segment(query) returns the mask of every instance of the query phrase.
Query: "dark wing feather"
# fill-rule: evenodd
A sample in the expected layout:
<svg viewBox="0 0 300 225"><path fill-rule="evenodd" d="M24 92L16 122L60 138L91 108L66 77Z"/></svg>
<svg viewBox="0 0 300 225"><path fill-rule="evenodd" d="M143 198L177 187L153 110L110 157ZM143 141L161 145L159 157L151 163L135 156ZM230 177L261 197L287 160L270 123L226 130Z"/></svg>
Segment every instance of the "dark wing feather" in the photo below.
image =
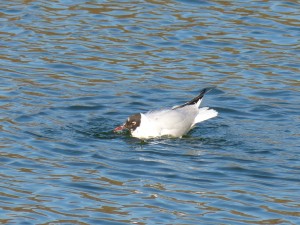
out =
<svg viewBox="0 0 300 225"><path fill-rule="evenodd" d="M204 97L204 95L213 89L213 87L209 87L211 88L205 88L202 90L201 91L198 96L197 96L190 101L185 103L185 104L178 106L173 108L173 110L184 107L185 106L189 105L193 105L197 103L198 101Z"/></svg>

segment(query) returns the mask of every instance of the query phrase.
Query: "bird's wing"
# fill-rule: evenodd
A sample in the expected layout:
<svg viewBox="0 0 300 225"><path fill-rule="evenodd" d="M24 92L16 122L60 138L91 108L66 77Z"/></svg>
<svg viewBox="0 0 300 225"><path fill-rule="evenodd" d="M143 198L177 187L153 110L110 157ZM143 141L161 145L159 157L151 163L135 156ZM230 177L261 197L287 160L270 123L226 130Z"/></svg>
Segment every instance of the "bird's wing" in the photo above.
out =
<svg viewBox="0 0 300 225"><path fill-rule="evenodd" d="M152 126L157 128L162 134L167 134L175 136L181 136L189 130L193 124L196 117L198 113L198 109L194 106L187 106L189 107L179 108L175 110L170 109L172 110L153 111L146 114L147 117L149 122L151 122Z"/></svg>
<svg viewBox="0 0 300 225"><path fill-rule="evenodd" d="M181 108L191 105L196 105L198 109L200 105L203 98L205 94L212 90L214 88L205 88L203 89L202 89L198 95L194 98L188 102L187 102L184 104L179 106L175 106L171 109L175 110L179 108Z"/></svg>

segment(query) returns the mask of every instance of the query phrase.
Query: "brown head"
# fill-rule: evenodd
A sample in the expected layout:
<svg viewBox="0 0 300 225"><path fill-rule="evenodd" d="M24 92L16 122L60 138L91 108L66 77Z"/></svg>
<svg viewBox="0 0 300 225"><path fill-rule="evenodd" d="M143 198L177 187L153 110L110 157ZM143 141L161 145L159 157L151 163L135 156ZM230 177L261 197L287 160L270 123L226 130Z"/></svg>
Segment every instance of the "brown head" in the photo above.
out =
<svg viewBox="0 0 300 225"><path fill-rule="evenodd" d="M132 132L138 127L140 126L141 122L141 114L139 113L137 114L135 114L129 117L123 125L118 127L113 130L116 131L120 131L124 129L127 129L131 131Z"/></svg>

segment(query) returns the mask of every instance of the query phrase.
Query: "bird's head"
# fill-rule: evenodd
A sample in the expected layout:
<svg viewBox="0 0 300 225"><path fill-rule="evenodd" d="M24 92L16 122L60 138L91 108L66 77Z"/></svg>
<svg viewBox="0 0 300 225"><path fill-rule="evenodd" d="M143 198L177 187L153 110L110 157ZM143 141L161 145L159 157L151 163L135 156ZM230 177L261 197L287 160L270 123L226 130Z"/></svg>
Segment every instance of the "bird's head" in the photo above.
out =
<svg viewBox="0 0 300 225"><path fill-rule="evenodd" d="M114 131L116 132L124 130L122 129L127 129L131 131L132 132L138 127L140 126L141 122L141 113L137 113L139 114L135 114L129 117L128 118L124 124L120 126L115 128Z"/></svg>

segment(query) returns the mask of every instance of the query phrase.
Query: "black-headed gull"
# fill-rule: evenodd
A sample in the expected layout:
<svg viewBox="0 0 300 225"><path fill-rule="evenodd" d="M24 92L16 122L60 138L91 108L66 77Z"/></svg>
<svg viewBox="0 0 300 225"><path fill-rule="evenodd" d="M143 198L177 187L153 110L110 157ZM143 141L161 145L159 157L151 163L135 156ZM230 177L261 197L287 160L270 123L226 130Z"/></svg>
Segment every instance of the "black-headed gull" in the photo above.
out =
<svg viewBox="0 0 300 225"><path fill-rule="evenodd" d="M143 139L160 137L164 136L175 137L181 137L184 135L198 123L209 119L217 116L218 112L213 109L209 109L208 107L199 108L199 107L204 95L212 88L204 88L195 98L188 102L182 105L178 106L174 106L173 108L153 111L150 111L146 113L141 113L135 114L129 117L123 125L118 127L113 130L116 131L120 131L124 129L128 129L133 137Z"/></svg>

